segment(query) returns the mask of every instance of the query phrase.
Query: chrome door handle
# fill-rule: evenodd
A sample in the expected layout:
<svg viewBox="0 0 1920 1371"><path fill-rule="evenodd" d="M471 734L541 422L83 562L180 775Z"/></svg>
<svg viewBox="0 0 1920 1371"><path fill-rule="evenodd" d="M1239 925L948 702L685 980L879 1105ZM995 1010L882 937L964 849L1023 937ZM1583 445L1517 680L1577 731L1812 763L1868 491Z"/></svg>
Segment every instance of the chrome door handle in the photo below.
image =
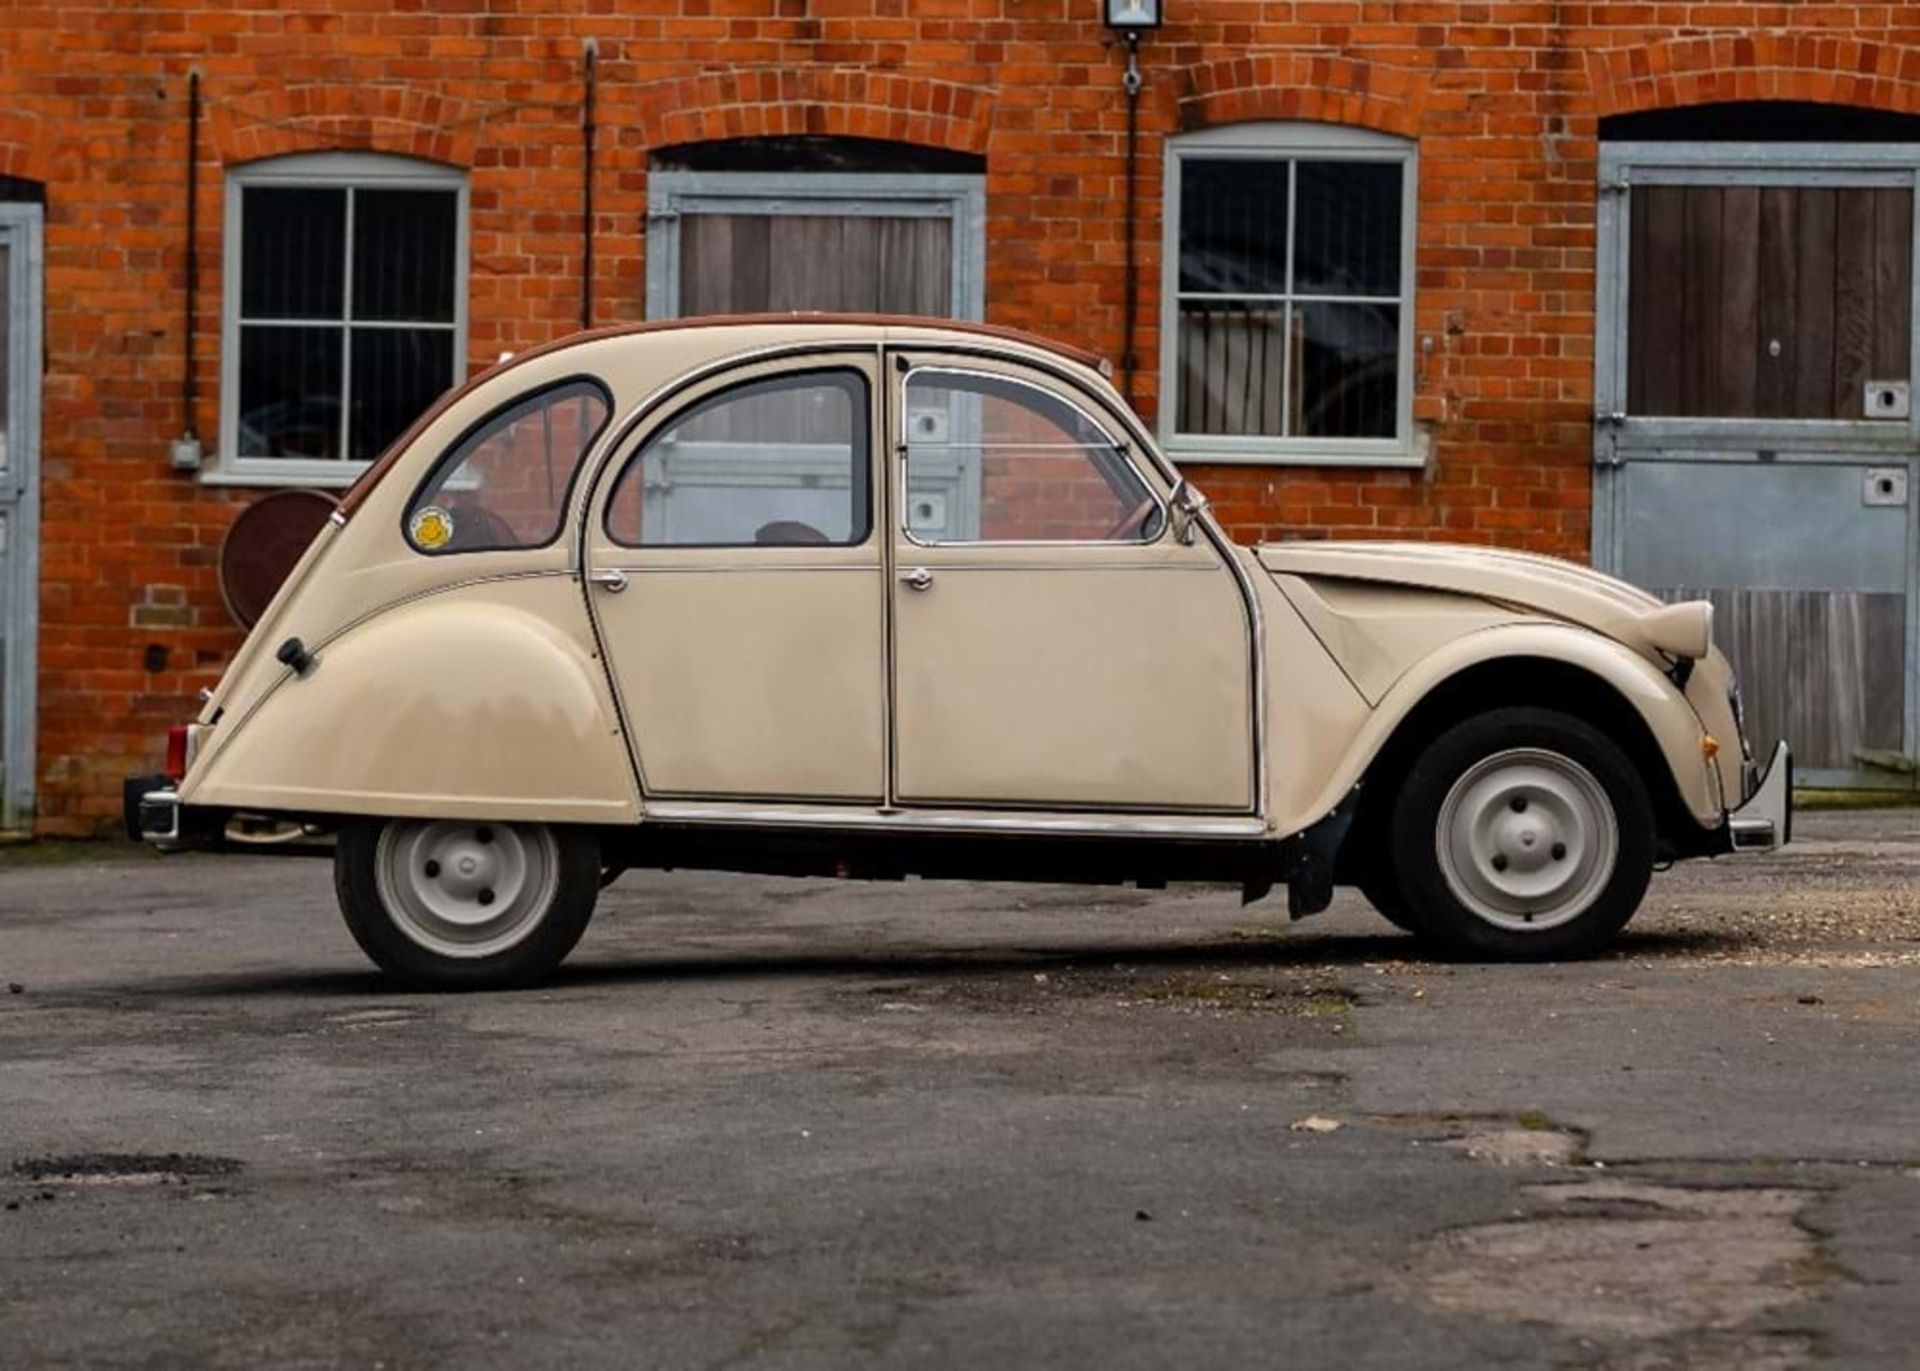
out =
<svg viewBox="0 0 1920 1371"><path fill-rule="evenodd" d="M629 582L626 574L618 568L592 573L589 578L591 583L612 594L620 593L626 590Z"/></svg>
<svg viewBox="0 0 1920 1371"><path fill-rule="evenodd" d="M931 588L934 579L932 571L924 567L915 567L902 573L898 579L910 589L916 591L925 591Z"/></svg>

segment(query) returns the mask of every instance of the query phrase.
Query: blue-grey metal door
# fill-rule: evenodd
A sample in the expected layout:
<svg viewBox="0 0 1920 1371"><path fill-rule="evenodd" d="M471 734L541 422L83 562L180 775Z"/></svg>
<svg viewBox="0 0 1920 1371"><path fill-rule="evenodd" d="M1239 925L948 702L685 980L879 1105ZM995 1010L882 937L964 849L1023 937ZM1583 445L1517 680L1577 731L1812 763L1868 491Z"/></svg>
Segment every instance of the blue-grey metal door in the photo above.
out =
<svg viewBox="0 0 1920 1371"><path fill-rule="evenodd" d="M35 648L37 627L38 431L40 343L41 211L37 205L0 203L0 831L23 828L31 823L33 790Z"/></svg>
<svg viewBox="0 0 1920 1371"><path fill-rule="evenodd" d="M1915 273L1920 144L1603 143L1598 251L1594 563L1667 597L1706 595L1716 603L1716 634L1740 670L1758 743L1789 737L1801 779L1815 785L1913 787L1920 742L1920 520L1920 416L1911 393L1920 365Z"/></svg>

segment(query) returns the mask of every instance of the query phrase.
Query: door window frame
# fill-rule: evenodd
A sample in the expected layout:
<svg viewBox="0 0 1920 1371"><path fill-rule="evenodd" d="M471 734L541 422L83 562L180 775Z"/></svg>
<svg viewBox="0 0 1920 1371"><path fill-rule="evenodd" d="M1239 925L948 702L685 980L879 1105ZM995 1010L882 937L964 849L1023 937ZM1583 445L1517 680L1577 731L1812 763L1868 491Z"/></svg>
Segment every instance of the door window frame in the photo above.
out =
<svg viewBox="0 0 1920 1371"><path fill-rule="evenodd" d="M1636 416L1627 409L1632 189L1643 186L1905 188L1914 193L1912 299L1908 382L1920 392L1920 144L1684 143L1619 141L1600 144L1598 192L1595 342L1595 461L1601 467L1618 464L1620 450L1752 448L1806 450L1807 460L1855 461L1861 453L1889 450L1907 451L1920 442L1920 404L1910 404L1907 423L1885 420Z"/></svg>
<svg viewBox="0 0 1920 1371"><path fill-rule="evenodd" d="M36 776L35 727L37 705L40 476L39 463L44 261L44 210L35 202L0 202L0 228L9 236L7 308L10 312L6 382L0 403L6 410L7 465L1 478L0 505L9 515L0 533L8 540L0 549L0 572L11 580L0 630L5 662L0 668L0 693L4 693L4 734L1 738L0 832L28 825L32 819Z"/></svg>
<svg viewBox="0 0 1920 1371"><path fill-rule="evenodd" d="M937 361L915 362L898 379L898 409L903 418L908 413L907 395L916 377L926 373L937 373L964 378L980 378L1032 390L1067 406L1104 434L1117 460L1123 464L1156 505L1157 518L1142 525L1156 528L1153 537L1060 539L1031 539L957 538L926 540L917 536L911 527L910 444L903 438L900 444L902 459L894 493L897 501L897 534L902 546L921 548L1119 548L1151 546L1166 536L1172 521L1164 491L1133 458L1133 443L1114 436L1114 428L1061 390L1015 374Z"/></svg>
<svg viewBox="0 0 1920 1371"><path fill-rule="evenodd" d="M681 218L689 214L788 215L947 219L952 225L950 298L955 319L978 322L984 319L985 245L985 177L976 175L904 175L885 173L655 171L648 176L646 318L663 319L681 318Z"/></svg>
<svg viewBox="0 0 1920 1371"><path fill-rule="evenodd" d="M879 437L876 430L878 374L844 360L816 365L795 365L728 379L724 384L700 388L695 395L650 418L643 435L623 445L624 454L612 468L598 512L598 536L620 553L798 548L855 549L871 545L876 533L876 519ZM762 543L750 541L685 541L627 542L613 528L613 509L625 481L641 467L654 444L714 402L723 401L753 387L815 377L850 377L858 382L860 403L854 406L853 460L849 464L850 509L864 515L864 522L849 539L810 543ZM864 476L864 486L851 484Z"/></svg>

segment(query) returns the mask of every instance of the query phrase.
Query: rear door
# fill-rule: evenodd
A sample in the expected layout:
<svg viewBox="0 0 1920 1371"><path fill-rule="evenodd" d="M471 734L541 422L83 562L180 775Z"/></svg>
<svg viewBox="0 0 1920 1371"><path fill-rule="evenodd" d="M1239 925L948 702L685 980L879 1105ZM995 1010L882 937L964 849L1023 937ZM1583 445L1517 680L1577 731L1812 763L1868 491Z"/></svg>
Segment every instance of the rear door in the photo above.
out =
<svg viewBox="0 0 1920 1371"><path fill-rule="evenodd" d="M740 368L691 388L615 455L588 508L587 551L591 604L647 797L880 803L885 794L885 694L882 535L875 515L876 433L883 431L876 350L846 350Z"/></svg>

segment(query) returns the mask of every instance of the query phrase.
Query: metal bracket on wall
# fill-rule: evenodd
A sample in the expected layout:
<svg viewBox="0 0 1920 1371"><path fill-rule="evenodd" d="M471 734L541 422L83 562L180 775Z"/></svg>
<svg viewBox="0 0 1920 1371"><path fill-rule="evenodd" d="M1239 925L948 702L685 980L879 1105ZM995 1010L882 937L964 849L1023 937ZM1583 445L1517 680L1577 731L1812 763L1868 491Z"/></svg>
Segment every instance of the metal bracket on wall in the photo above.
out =
<svg viewBox="0 0 1920 1371"><path fill-rule="evenodd" d="M1620 453L1618 443L1618 432L1627 415L1618 411L1602 411L1595 414L1594 419L1597 439L1594 460L1596 466L1607 468L1616 468L1624 464L1625 459Z"/></svg>

